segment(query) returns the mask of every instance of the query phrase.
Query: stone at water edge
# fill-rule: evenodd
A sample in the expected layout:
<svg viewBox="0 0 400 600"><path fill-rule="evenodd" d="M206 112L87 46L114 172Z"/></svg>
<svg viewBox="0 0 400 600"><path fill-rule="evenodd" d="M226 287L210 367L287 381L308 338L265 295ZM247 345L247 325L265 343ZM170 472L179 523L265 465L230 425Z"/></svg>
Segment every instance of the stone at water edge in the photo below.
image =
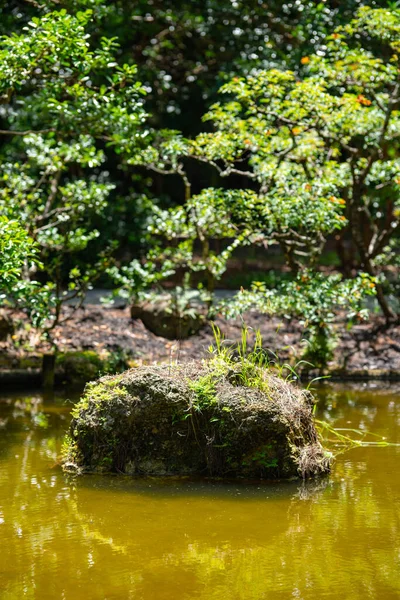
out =
<svg viewBox="0 0 400 600"><path fill-rule="evenodd" d="M74 410L69 433L65 443L63 464L66 469L74 469L80 472L117 472L131 474L169 475L178 474L199 474L217 476L278 479L299 476L309 477L329 472L330 458L319 443L312 416L312 403L308 393L277 377L267 374L268 393L234 384L234 379L228 375L215 381L215 400L200 405L192 384L210 373L207 366L192 363L185 365L140 367L112 377L105 377L87 385L84 395Z"/></svg>

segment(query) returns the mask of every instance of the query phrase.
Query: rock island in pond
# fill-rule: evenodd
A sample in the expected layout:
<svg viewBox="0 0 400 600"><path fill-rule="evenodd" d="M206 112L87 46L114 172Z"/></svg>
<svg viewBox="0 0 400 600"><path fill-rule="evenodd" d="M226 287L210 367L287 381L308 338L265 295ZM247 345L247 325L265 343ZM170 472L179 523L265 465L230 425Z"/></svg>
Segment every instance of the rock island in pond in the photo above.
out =
<svg viewBox="0 0 400 600"><path fill-rule="evenodd" d="M258 478L272 479L315 476L329 471L330 456L322 447L318 439L312 416L312 397L309 393L274 375L267 369L243 363L230 365L216 359L200 364L146 366L129 370L120 375L104 377L87 385L83 397L74 409L69 433L64 444L63 461L64 469L80 472L107 472L156 475L198 474L210 476Z"/></svg>

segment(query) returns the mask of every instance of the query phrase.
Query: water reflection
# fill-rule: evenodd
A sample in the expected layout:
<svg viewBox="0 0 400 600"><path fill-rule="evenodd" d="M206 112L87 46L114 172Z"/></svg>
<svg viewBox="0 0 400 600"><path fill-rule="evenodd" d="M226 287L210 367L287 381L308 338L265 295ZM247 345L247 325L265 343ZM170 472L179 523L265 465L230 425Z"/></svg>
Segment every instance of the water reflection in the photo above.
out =
<svg viewBox="0 0 400 600"><path fill-rule="evenodd" d="M76 479L63 475L56 463L62 437L68 422L69 405L59 398L43 402L39 395L28 397L8 397L0 401L0 596L5 599L33 598L38 599L152 599L248 600L302 598L398 598L400 594L400 483L397 473L400 447L358 448L338 458L331 478L311 483L246 484L180 479L159 480L152 478L137 480L126 477L87 477ZM323 387L319 392L321 398L320 417L329 419L337 426L365 427L398 443L400 404L396 391L371 389L360 390Z"/></svg>

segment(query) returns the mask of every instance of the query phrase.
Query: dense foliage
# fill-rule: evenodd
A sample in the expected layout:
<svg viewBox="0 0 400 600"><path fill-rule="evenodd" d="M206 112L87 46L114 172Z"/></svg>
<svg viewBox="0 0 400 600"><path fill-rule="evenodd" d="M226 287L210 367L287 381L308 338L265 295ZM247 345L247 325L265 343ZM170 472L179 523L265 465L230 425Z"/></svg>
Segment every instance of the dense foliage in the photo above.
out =
<svg viewBox="0 0 400 600"><path fill-rule="evenodd" d="M375 294L387 322L397 318L390 296L396 295L400 212L400 163L398 157L400 82L399 76L400 12L395 3L371 2L371 8L356 0L288 3L190 1L182 3L87 0L47 0L42 3L9 1L1 9L3 33L0 44L0 138L1 292L12 302L16 279L22 279L17 301L47 335L66 315L62 304L77 307L92 284L106 273L132 300L140 301L171 276L190 300L197 288L211 316L218 310L213 293L238 247L280 248L289 276L272 288L255 282L250 291L239 294L224 310L229 315L251 308L302 318L317 355L320 347L326 358L335 314L343 307L352 320L366 317L364 295ZM336 240L341 273L321 274L321 261L328 241Z"/></svg>
<svg viewBox="0 0 400 600"><path fill-rule="evenodd" d="M36 257L35 249L32 241L28 236L26 230L22 228L18 221L12 221L1 215L0 220L0 275L3 291L9 292L13 286L20 278L25 264L30 261L33 263Z"/></svg>
<svg viewBox="0 0 400 600"><path fill-rule="evenodd" d="M77 257L99 233L93 222L104 212L110 192L114 187L102 165L105 161L104 146L127 136L132 144L137 136L141 136L140 125L145 115L141 100L142 87L136 80L136 67L126 65L119 66L114 55L117 44L115 40L102 38L98 47L91 48L87 25L91 18L91 11L70 15L64 10L40 18L33 18L21 34L4 37L0 48L0 91L3 113L9 128L0 132L12 141L4 146L0 182L0 213L18 223L35 242L41 258L39 279L44 281L47 294L52 295L53 301L40 319L47 332L59 322L62 303L77 297L82 299L89 286L100 273L111 243L107 242L94 264L84 261L83 269L77 266ZM25 269L25 278L30 279L33 273Z"/></svg>
<svg viewBox="0 0 400 600"><path fill-rule="evenodd" d="M360 6L387 7L396 3L383 0L298 0L291 2L252 0L185 0L178 2L171 0L117 0L111 3L100 0L42 0L38 2L27 2L23 0L5 0L0 8L0 33L18 32L32 19L65 8L70 14L91 9L94 17L88 29L96 42L103 36L116 38L120 45L121 62L137 63L141 80L147 87L149 94L149 105L155 121L161 126L178 127L188 133L199 127L199 119L216 95L220 85L236 74L246 74L261 68L280 67L297 68L302 57L318 51L323 53L326 37L337 26L348 22Z"/></svg>

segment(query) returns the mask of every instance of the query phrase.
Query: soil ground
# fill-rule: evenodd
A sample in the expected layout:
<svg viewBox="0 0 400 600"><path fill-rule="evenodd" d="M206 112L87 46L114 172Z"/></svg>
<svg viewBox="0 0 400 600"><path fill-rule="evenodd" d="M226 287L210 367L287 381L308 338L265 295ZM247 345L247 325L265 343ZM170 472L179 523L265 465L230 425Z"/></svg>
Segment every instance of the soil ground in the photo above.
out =
<svg viewBox="0 0 400 600"><path fill-rule="evenodd" d="M156 336L148 331L139 319L132 322L128 308L112 308L88 304L77 311L71 319L54 331L59 348L64 352L83 350L92 350L100 354L103 350L127 355L137 364L159 363L172 360L187 361L204 357L214 340L212 329L208 324L196 335L188 339L172 341ZM382 320L373 316L369 322L357 325L348 331L345 323L338 322L337 328L341 335L335 351L335 358L329 365L329 371L333 376L355 378L383 378L400 379L400 325L385 328ZM247 326L255 330L259 329L262 335L264 347L276 353L282 361L290 358L294 362L301 356L305 333L303 326L296 322L253 313L248 313L244 319ZM13 356L43 351L40 347L30 349L32 342L27 331L20 337L16 336L0 343L0 357ZM226 320L219 318L216 321L228 343L235 343L240 339L242 320Z"/></svg>

